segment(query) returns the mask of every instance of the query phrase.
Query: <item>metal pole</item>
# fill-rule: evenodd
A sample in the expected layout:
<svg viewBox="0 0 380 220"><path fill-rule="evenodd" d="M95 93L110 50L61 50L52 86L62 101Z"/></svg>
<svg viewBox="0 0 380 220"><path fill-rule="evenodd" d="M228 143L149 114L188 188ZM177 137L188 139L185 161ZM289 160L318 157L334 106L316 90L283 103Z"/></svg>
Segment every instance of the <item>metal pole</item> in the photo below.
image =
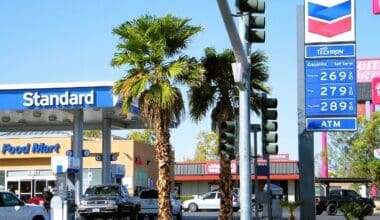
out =
<svg viewBox="0 0 380 220"><path fill-rule="evenodd" d="M240 205L241 215L241 219L251 220L252 211L251 210L251 197L252 193L251 186L252 182L251 178L250 155L250 127L249 123L250 119L248 101L249 103L249 90L239 90L239 114L241 118L239 121L239 144L240 166L240 180L241 200ZM250 81L245 79L247 85Z"/></svg>
<svg viewBox="0 0 380 220"><path fill-rule="evenodd" d="M111 171L110 173L111 167L111 162L110 158L112 153L111 152L111 119L107 118L107 113L105 112L103 113L102 130L102 179L102 183L104 184L108 184L112 182L111 177Z"/></svg>
<svg viewBox="0 0 380 220"><path fill-rule="evenodd" d="M327 132L321 132L321 138L322 150L321 173L321 177L324 178L328 178L328 159L327 154L328 150L327 141Z"/></svg>
<svg viewBox="0 0 380 220"><path fill-rule="evenodd" d="M300 219L307 220L316 220L315 211L315 196L314 167L314 133L306 131L305 116L305 99L304 66L304 6L297 6L297 55L298 89L298 147L299 163L300 185L300 197L304 202L300 209Z"/></svg>
<svg viewBox="0 0 380 220"><path fill-rule="evenodd" d="M251 131L253 131L254 135L254 172L255 176L254 185L255 203L255 219L258 219L259 217L258 208L259 210L259 204L257 200L258 192L258 166L257 168L258 163L257 146L258 148L257 135L257 131L258 133L261 129L261 128L260 124L253 124L251 127Z"/></svg>
<svg viewBox="0 0 380 220"><path fill-rule="evenodd" d="M252 216L251 205L251 197L252 193L251 186L252 182L251 178L250 153L250 113L249 109L250 83L250 74L249 63L247 55L247 44L243 45L245 32L245 27L242 21L240 23L239 35L238 33L228 4L226 0L217 0L222 17L230 39L237 62L241 63L244 69L243 79L241 84L238 84L239 90L239 144L240 166L240 209L241 211L240 216L242 220L251 220Z"/></svg>
<svg viewBox="0 0 380 220"><path fill-rule="evenodd" d="M218 5L229 37L235 56L237 62L242 64L243 68L246 69L249 65L245 48L243 45L240 37L236 27L228 4L226 0L217 0Z"/></svg>
<svg viewBox="0 0 380 220"><path fill-rule="evenodd" d="M83 111L84 110L80 109L74 112L74 131L73 138L74 146L73 153L74 157L79 158L79 169L77 173L76 172L75 187L75 203L79 205L82 194L82 183L83 178L82 174L83 170L83 159L82 155L83 145Z"/></svg>
<svg viewBox="0 0 380 220"><path fill-rule="evenodd" d="M244 85L244 89L239 90L240 111L240 115L241 119L239 122L240 126L239 133L239 137L240 143L239 147L240 161L240 175L241 189L243 197L243 208L241 212L241 219L251 220L252 216L251 205L252 190L251 167L250 158L251 154L250 149L250 91L250 66L248 65L245 69L244 77L243 81ZM244 42L245 38L246 27L241 17L239 24L239 34L242 42ZM245 47L248 55L249 53L249 46L246 42Z"/></svg>
<svg viewBox="0 0 380 220"><path fill-rule="evenodd" d="M267 200L268 204L268 219L271 220L272 218L272 210L270 209L272 209L271 205L272 207L271 189L270 172L270 157L269 155L265 155L266 159L266 162L268 167L267 184L267 192L268 202Z"/></svg>

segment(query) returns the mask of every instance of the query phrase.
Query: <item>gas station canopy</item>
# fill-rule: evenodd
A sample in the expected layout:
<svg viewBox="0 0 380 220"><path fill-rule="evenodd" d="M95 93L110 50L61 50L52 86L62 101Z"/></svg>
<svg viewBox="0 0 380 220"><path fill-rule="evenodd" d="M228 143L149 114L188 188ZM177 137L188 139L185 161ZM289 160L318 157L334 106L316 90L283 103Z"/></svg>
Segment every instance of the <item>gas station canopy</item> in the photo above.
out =
<svg viewBox="0 0 380 220"><path fill-rule="evenodd" d="M69 130L73 130L74 113L79 110L83 110L83 124L84 130L101 129L103 118L111 119L111 129L134 129L143 128L143 124L139 115L139 111L136 102L130 109L129 114L122 114L121 107L121 100L113 94L113 82L89 82L87 83L57 83L4 85L0 85L0 132L30 131Z"/></svg>

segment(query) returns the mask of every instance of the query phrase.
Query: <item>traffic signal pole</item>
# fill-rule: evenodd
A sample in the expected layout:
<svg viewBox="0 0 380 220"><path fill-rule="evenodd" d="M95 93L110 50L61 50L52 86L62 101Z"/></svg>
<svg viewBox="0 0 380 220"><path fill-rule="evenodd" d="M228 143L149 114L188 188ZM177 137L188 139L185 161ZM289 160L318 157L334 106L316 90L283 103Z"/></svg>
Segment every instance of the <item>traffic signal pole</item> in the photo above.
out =
<svg viewBox="0 0 380 220"><path fill-rule="evenodd" d="M250 75L249 64L247 54L247 45L243 45L241 36L245 36L240 33L244 32L244 24L240 23L240 30L238 33L229 7L229 6L226 0L217 0L218 5L226 28L232 45L235 56L237 62L242 64L243 70L244 72L242 82L237 84L239 88L239 133L240 179L240 219L245 220L252 220L251 197L252 193L251 186L252 183L251 178L250 153L250 116L249 111Z"/></svg>
<svg viewBox="0 0 380 220"><path fill-rule="evenodd" d="M241 219L245 219L247 220L252 218L252 206L251 202L252 196L251 162L251 158L250 129L250 88L250 64L244 70L243 80L244 88L239 90L239 114L241 118L240 123L239 137L240 145L239 143L240 166L240 189L243 195L244 208L241 212ZM245 30L246 26L241 18L239 21L239 34L243 43L245 40ZM250 54L250 48L247 41L244 45L246 52L246 54ZM242 16L248 16L247 14ZM250 63L248 60L248 64Z"/></svg>

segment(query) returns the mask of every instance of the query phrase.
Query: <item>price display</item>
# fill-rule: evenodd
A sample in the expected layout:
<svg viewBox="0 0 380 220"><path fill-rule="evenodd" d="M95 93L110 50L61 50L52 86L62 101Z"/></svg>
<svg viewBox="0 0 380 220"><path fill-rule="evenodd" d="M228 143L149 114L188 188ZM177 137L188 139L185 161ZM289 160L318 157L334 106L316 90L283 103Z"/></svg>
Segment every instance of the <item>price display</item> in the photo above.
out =
<svg viewBox="0 0 380 220"><path fill-rule="evenodd" d="M343 58L341 59L329 59L305 60L305 102L306 116L356 116L357 107L356 102L357 95L356 94L356 58Z"/></svg>

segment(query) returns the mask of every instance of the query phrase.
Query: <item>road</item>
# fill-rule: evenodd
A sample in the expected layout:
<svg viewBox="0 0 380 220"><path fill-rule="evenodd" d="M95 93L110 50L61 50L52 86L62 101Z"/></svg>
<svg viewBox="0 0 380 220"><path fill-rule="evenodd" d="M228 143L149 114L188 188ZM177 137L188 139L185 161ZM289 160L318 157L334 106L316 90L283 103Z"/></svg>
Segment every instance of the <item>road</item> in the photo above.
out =
<svg viewBox="0 0 380 220"><path fill-rule="evenodd" d="M218 218L218 212L207 212L203 211L201 212L183 212L183 220L217 220ZM337 212L339 213L335 216L328 216L325 212L321 215L316 216L316 220L345 220L345 218L341 212ZM368 216L364 219L369 220L376 220L380 219L380 213L376 213L372 216ZM286 210L283 210L282 219L283 220L287 220L288 218L287 219L288 214ZM237 213L234 213L234 219L238 220L240 217L239 212L235 212ZM293 214L295 215L296 219L300 219L299 216L299 210L295 210L297 211ZM147 218L146 216L145 220L149 220L148 216ZM254 220L254 212L252 216ZM101 220L101 218L97 219L95 220ZM259 218L260 220L266 218ZM154 219L157 220L157 218ZM129 218L124 218L127 219Z"/></svg>
<svg viewBox="0 0 380 220"><path fill-rule="evenodd" d="M183 220L214 220L218 219L218 212L198 212L192 213L188 212L184 212L183 216ZM345 220L345 218L341 212L337 212L339 213L335 216L328 216L325 212L321 215L316 216L316 220ZM376 220L380 219L380 213L376 213L372 216L368 216L364 219L369 220ZM288 214L286 210L283 210L282 220L287 220L288 218L287 219ZM299 212L297 209L294 214L296 218L296 219L300 219L299 216ZM239 213L237 212L238 213L234 213L234 219L240 219L239 217ZM265 219L263 218L258 218L261 219ZM254 218L254 213L253 216Z"/></svg>

